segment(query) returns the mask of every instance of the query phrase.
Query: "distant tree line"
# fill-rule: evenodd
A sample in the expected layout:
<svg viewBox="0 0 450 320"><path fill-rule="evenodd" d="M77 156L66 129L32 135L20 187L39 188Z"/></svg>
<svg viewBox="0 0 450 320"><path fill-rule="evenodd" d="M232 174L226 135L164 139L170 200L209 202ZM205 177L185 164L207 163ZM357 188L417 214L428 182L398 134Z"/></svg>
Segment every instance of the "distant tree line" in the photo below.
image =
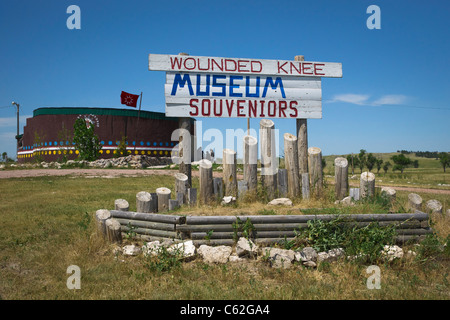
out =
<svg viewBox="0 0 450 320"><path fill-rule="evenodd" d="M432 151L413 151L401 150L397 150L398 153L405 154L414 154L414 152L417 157L432 158L436 159L440 158L441 153L443 153L444 152ZM445 151L444 153L446 153Z"/></svg>
<svg viewBox="0 0 450 320"><path fill-rule="evenodd" d="M1 161L5 163L12 162L14 162L14 160L9 157L8 158L7 152L2 152L1 155Z"/></svg>

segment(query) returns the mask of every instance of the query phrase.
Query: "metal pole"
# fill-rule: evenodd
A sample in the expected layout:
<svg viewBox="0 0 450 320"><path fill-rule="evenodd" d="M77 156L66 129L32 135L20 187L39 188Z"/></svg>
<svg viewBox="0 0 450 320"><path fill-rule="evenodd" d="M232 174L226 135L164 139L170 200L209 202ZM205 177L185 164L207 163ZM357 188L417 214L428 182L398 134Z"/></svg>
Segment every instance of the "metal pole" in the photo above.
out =
<svg viewBox="0 0 450 320"><path fill-rule="evenodd" d="M17 110L17 125L16 146L16 157L18 161L19 140L19 106L21 106L17 103L13 101L12 104L16 106Z"/></svg>

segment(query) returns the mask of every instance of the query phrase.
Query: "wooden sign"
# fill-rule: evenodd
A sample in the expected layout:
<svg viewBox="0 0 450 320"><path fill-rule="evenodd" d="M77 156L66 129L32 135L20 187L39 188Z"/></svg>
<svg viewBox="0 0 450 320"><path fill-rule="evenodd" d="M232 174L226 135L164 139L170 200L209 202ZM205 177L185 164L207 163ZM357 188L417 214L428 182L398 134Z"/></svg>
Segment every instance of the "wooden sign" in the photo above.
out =
<svg viewBox="0 0 450 320"><path fill-rule="evenodd" d="M321 77L342 77L342 65L338 63L330 63L295 61L243 59L202 57L175 55L163 55L149 54L149 70L166 71L165 97L166 101L166 116L181 117L211 117L276 118L322 118L321 101Z"/></svg>

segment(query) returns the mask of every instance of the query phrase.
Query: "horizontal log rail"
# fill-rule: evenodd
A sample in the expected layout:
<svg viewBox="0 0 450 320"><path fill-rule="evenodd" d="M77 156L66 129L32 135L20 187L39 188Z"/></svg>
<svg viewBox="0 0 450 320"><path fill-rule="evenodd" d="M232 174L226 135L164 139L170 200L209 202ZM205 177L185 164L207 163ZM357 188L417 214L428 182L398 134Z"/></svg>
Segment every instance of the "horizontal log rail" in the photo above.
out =
<svg viewBox="0 0 450 320"><path fill-rule="evenodd" d="M143 238L147 237L151 240L162 239L192 239L196 245L207 243L224 245L233 244L236 238L244 235L242 228L247 219L251 222L252 235L257 243L274 244L294 240L299 231L308 227L308 222L316 220L330 221L336 219L341 219L342 223L351 227L364 227L372 223L376 223L381 226L394 226L397 234L396 238L397 242L401 242L420 239L433 232L428 223L428 214L417 210L413 213L385 214L357 214L335 215L326 214L322 215L270 215L220 216L186 216L150 213L143 213L115 210L110 210L110 216L120 223L122 233L127 234L133 232Z"/></svg>

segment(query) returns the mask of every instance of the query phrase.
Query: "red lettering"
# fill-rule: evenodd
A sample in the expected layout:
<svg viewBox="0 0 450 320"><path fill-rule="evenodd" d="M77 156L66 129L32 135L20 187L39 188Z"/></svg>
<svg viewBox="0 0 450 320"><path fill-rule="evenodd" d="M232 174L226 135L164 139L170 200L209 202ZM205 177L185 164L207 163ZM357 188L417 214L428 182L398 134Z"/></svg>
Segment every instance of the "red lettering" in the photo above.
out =
<svg viewBox="0 0 450 320"><path fill-rule="evenodd" d="M268 116L271 117L275 117L276 113L276 105L277 105L275 101L269 101L268 104ZM271 113L271 103L273 106L273 113Z"/></svg>
<svg viewBox="0 0 450 320"><path fill-rule="evenodd" d="M182 60L184 59L180 58L180 59L177 57L172 57L170 58L171 62L171 66L172 70L176 67L174 66L177 65L177 68L180 69L182 65Z"/></svg>
<svg viewBox="0 0 450 320"><path fill-rule="evenodd" d="M211 108L210 100L208 99L203 99L202 102L202 116L209 116L210 114L210 106ZM205 107L207 101L207 108L205 112Z"/></svg>
<svg viewBox="0 0 450 320"><path fill-rule="evenodd" d="M219 109L220 111L219 112L217 111L216 106L216 101L218 100L214 99L214 116L220 117L221 115L222 117L222 100L219 100L220 104L219 103L220 109Z"/></svg>
<svg viewBox="0 0 450 320"><path fill-rule="evenodd" d="M265 117L264 112L264 107L265 101L263 100L260 101L261 106L261 110L260 117Z"/></svg>
<svg viewBox="0 0 450 320"><path fill-rule="evenodd" d="M200 63L200 59L199 57L197 64L198 62L198 69L201 70L205 71L209 70L210 66L210 61L209 57L208 60L207 58L208 64L206 68L201 68Z"/></svg>
<svg viewBox="0 0 450 320"><path fill-rule="evenodd" d="M198 114L198 107L192 103L196 102L197 104L198 100L199 99L190 99L190 103L189 103L191 108L194 108L196 110L195 113L191 111L188 113L192 116L197 116Z"/></svg>
<svg viewBox="0 0 450 320"><path fill-rule="evenodd" d="M188 70L192 70L196 68L196 60L193 58L188 58L184 60L184 67ZM194 61L193 62L193 64L191 68L190 69L187 65L187 62L190 60Z"/></svg>
<svg viewBox="0 0 450 320"><path fill-rule="evenodd" d="M295 69L295 71L299 74L301 74L301 62L298 63L298 68L299 66L298 70L294 63L290 62L290 73L293 74L293 69Z"/></svg>
<svg viewBox="0 0 450 320"><path fill-rule="evenodd" d="M261 62L257 61L251 61L251 72L253 72L260 73L262 70L262 66ZM254 63L259 64L259 70L254 69L253 65Z"/></svg>
<svg viewBox="0 0 450 320"><path fill-rule="evenodd" d="M239 60L238 63L238 72L249 72L249 70L247 69L243 69L245 68L249 67L247 66L249 65L245 64L249 62L249 60Z"/></svg>
<svg viewBox="0 0 450 320"><path fill-rule="evenodd" d="M290 114L291 119L292 118L296 118L298 116L298 112L297 108L292 105L295 105L296 107L297 103L296 101L291 101L289 105L289 108L295 112L295 114L294 115Z"/></svg>
<svg viewBox="0 0 450 320"><path fill-rule="evenodd" d="M245 117L245 115L241 113L241 112L244 107L242 104L243 103L245 103L245 100L238 100L237 103L237 116L240 117Z"/></svg>
<svg viewBox="0 0 450 320"><path fill-rule="evenodd" d="M237 67L237 63L233 60L227 59L225 59L225 71L236 71ZM232 62L234 65L234 69L229 69L228 66L228 62Z"/></svg>
<svg viewBox="0 0 450 320"><path fill-rule="evenodd" d="M220 65L217 63L215 59L213 59L212 62L212 71L214 71L214 63L217 67L217 70L218 68L221 72L222 71L224 70L223 63L223 59L220 60Z"/></svg>
<svg viewBox="0 0 450 320"><path fill-rule="evenodd" d="M232 110L233 108L234 100L230 100L226 100L226 103L228 112L228 116L231 117ZM228 103L231 101L231 105Z"/></svg>
<svg viewBox="0 0 450 320"><path fill-rule="evenodd" d="M318 71L323 71L323 70L318 68L318 66L324 66L324 64L314 64L314 74L317 75L326 75L323 73L318 73Z"/></svg>
<svg viewBox="0 0 450 320"><path fill-rule="evenodd" d="M311 70L311 67L312 63L303 63L303 74L307 74L311 75L313 74L312 70L310 73L308 73L304 70ZM306 65L309 65L307 68Z"/></svg>
<svg viewBox="0 0 450 320"><path fill-rule="evenodd" d="M254 101L254 105L250 99L248 102L249 105L248 106L249 112L248 117L252 117L252 111L253 113L253 117L258 117L256 116L257 106L257 100Z"/></svg>
<svg viewBox="0 0 450 320"><path fill-rule="evenodd" d="M288 72L282 68L287 64L287 62L283 63L280 67L280 63L281 62L277 61L278 66L278 70L277 73L281 73L280 72L281 69L284 73L288 74Z"/></svg>
<svg viewBox="0 0 450 320"><path fill-rule="evenodd" d="M284 110L287 109L287 102L285 101L280 101L279 104L279 118L286 118L286 114L285 114ZM283 113L283 117L282 115Z"/></svg>

